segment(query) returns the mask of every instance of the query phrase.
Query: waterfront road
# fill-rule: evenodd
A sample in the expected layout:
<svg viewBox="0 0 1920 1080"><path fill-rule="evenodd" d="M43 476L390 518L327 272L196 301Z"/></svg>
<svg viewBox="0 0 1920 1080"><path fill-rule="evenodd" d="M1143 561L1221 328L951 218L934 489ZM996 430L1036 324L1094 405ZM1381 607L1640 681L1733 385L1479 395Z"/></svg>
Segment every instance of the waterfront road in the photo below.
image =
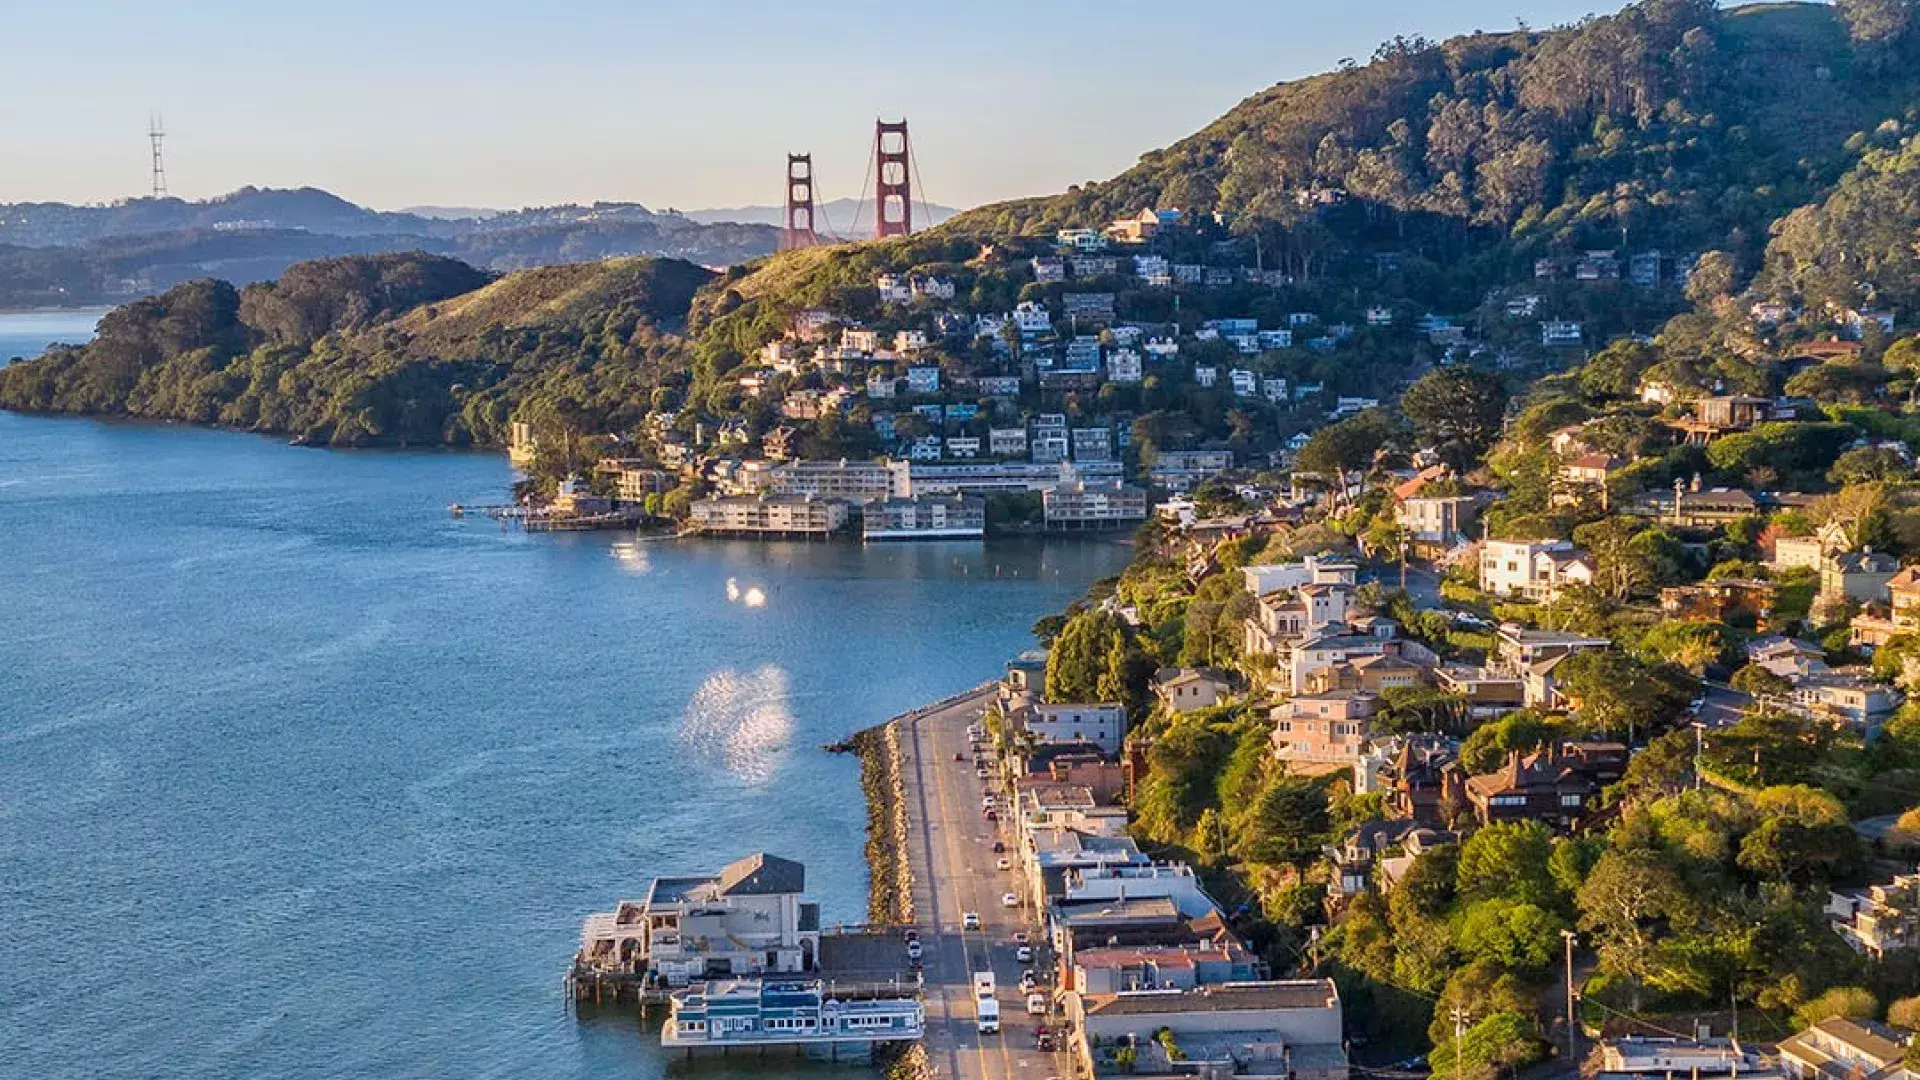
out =
<svg viewBox="0 0 1920 1080"><path fill-rule="evenodd" d="M981 721L993 692L984 690L906 722L901 735L916 919L927 947L925 971L926 1047L935 1075L945 1080L994 1080L1062 1075L1067 1057L1036 1050L1036 1027L1042 1018L1029 1017L1017 985L1024 966L1016 962L1013 933L1028 932L1038 948L1040 935L1032 898L1022 896L1019 908L1003 907L1003 894L1021 889L1014 873L996 870L995 840L1005 842L1008 859L1015 859L1013 834L1007 821L987 822L981 808L985 782L976 776L966 728ZM970 984L973 971L994 971L1003 1026L999 1035L979 1035ZM975 932L961 929L964 912L978 912L982 927Z"/></svg>

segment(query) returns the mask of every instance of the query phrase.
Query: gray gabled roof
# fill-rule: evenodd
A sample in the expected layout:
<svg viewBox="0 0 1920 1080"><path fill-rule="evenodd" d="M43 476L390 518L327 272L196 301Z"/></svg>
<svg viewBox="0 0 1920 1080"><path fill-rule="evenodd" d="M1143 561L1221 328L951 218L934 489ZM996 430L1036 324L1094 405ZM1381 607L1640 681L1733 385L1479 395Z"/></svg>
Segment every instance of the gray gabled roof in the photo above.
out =
<svg viewBox="0 0 1920 1080"><path fill-rule="evenodd" d="M797 894L804 891L805 869L801 863L759 852L736 861L724 867L718 876L716 892L720 895L752 895Z"/></svg>

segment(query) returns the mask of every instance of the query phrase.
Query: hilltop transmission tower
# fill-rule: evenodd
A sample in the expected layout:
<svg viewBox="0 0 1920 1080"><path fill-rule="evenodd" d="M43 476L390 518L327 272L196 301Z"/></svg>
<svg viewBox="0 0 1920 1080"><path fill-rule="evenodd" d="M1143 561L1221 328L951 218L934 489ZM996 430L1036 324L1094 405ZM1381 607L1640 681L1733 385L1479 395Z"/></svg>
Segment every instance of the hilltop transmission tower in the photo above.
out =
<svg viewBox="0 0 1920 1080"><path fill-rule="evenodd" d="M876 119L874 151L876 204L875 236L881 238L909 235L912 231L912 209L910 151L907 122L904 118L895 124Z"/></svg>
<svg viewBox="0 0 1920 1080"><path fill-rule="evenodd" d="M790 250L817 245L820 241L815 225L816 211L814 188L814 178L811 154L793 154L788 154L785 228L781 240L781 250Z"/></svg>
<svg viewBox="0 0 1920 1080"><path fill-rule="evenodd" d="M165 134L159 113L151 114L148 134L151 151L151 195L155 200L166 198L168 193L164 166L162 145Z"/></svg>

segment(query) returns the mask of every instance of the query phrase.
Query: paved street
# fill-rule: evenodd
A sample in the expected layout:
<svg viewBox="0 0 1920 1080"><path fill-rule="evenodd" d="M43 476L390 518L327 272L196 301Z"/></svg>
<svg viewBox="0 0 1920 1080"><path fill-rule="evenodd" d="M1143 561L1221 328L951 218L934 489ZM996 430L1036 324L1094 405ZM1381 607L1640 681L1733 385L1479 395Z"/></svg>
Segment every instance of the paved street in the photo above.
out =
<svg viewBox="0 0 1920 1080"><path fill-rule="evenodd" d="M961 1080L995 1080L999 1078L1042 1078L1062 1073L1067 1059L1035 1050L1036 1018L1028 1017L1018 983L1023 966L1016 962L1012 934L1023 930L1038 939L1038 923L1029 897L1016 910L1002 907L1003 894L1018 887L1015 873L997 871L993 842L1001 839L1013 859L1013 835L1007 821L986 822L981 805L984 782L976 777L966 729L981 719L992 692L985 691L907 723L900 736L906 782L916 917L928 950L926 968L927 1049L936 1076ZM979 1035L971 993L971 972L990 969L995 972L1003 1027L999 1035ZM980 914L981 931L961 931L962 917L967 910Z"/></svg>

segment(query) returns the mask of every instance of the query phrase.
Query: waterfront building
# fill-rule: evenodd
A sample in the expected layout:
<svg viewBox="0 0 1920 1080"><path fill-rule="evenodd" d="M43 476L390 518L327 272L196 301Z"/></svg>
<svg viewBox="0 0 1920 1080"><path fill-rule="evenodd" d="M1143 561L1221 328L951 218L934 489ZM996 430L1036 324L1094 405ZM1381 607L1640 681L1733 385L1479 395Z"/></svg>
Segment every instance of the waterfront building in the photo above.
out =
<svg viewBox="0 0 1920 1080"><path fill-rule="evenodd" d="M868 504L863 513L863 539L870 540L913 539L976 539L985 535L985 504L983 499L955 495L951 496L923 496L912 498L891 498Z"/></svg>
<svg viewBox="0 0 1920 1080"><path fill-rule="evenodd" d="M1048 491L1075 477L1118 481L1124 469L1121 462L1092 462L1080 465L1041 461L1037 454L1033 462L1013 461L990 463L944 464L913 463L910 474L911 492L916 495L982 494L999 491ZM1065 431L1061 429L1061 442L1065 442Z"/></svg>
<svg viewBox="0 0 1920 1080"><path fill-rule="evenodd" d="M1125 734L1127 719L1125 706L1118 703L1047 703L1026 700L1015 702L1009 711L1008 717L1015 727L1026 732L1041 744L1085 744L1098 748L1102 753L1110 756L1118 754Z"/></svg>
<svg viewBox="0 0 1920 1080"><path fill-rule="evenodd" d="M1043 492L1043 508L1045 523L1050 528L1096 528L1125 526L1144 521L1147 515L1147 494L1143 489L1115 481L1102 482L1082 479L1071 483L1064 483Z"/></svg>
<svg viewBox="0 0 1920 1080"><path fill-rule="evenodd" d="M766 489L770 494L784 496L804 496L860 502L911 495L911 476L909 463L884 459L872 460L839 460L788 461L769 470Z"/></svg>
<svg viewBox="0 0 1920 1080"><path fill-rule="evenodd" d="M711 533L810 535L826 536L843 528L849 520L849 507L845 502L806 495L760 495L756 496L729 496L696 500L691 506L691 522L699 529Z"/></svg>
<svg viewBox="0 0 1920 1080"><path fill-rule="evenodd" d="M1229 450L1163 450L1158 453L1149 469L1149 475L1153 483L1170 491L1185 492L1207 479L1233 467L1233 453Z"/></svg>
<svg viewBox="0 0 1920 1080"><path fill-rule="evenodd" d="M801 863L758 852L730 864L715 874L654 878L641 901L621 901L614 911L590 915L584 923L578 964L597 970L635 975L676 987L709 977L765 973L791 974L815 969L820 937L820 905L803 900L805 869Z"/></svg>
<svg viewBox="0 0 1920 1080"><path fill-rule="evenodd" d="M924 1006L909 996L843 1001L832 996L821 981L769 981L758 979L728 979L707 982L675 992L669 997L669 1014L660 1034L662 1046L672 1049L782 1045L873 1043L917 1040L924 1034Z"/></svg>

